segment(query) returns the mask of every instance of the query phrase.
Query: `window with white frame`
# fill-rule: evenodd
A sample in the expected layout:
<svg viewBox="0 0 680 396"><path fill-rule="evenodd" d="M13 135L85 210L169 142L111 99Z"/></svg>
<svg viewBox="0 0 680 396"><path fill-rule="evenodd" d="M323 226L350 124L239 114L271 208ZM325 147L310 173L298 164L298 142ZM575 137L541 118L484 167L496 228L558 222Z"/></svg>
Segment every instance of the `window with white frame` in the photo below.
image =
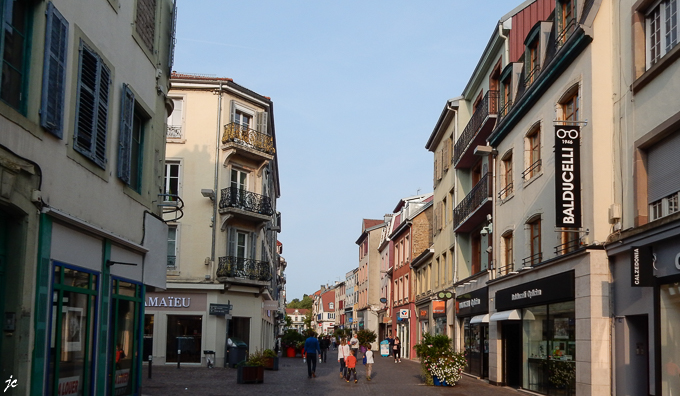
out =
<svg viewBox="0 0 680 396"><path fill-rule="evenodd" d="M180 193L180 189L181 185L180 180L180 161L166 161L165 167L164 188L164 201L176 201Z"/></svg>
<svg viewBox="0 0 680 396"><path fill-rule="evenodd" d="M168 225L168 233L167 256L167 270L174 270L177 268L177 264L176 260L177 256L178 238L178 230L176 225Z"/></svg>
<svg viewBox="0 0 680 396"><path fill-rule="evenodd" d="M647 68L653 66L656 62L670 51L678 43L678 29L677 0L658 0L648 10L646 16L646 33L647 43L646 47Z"/></svg>
<svg viewBox="0 0 680 396"><path fill-rule="evenodd" d="M332 310L336 308L334 308L334 304L335 303L331 302L327 305L329 305L329 309Z"/></svg>
<svg viewBox="0 0 680 396"><path fill-rule="evenodd" d="M166 135L168 139L180 139L184 138L183 131L184 98L172 98L173 103L174 107L172 114L168 117L167 122L167 135Z"/></svg>

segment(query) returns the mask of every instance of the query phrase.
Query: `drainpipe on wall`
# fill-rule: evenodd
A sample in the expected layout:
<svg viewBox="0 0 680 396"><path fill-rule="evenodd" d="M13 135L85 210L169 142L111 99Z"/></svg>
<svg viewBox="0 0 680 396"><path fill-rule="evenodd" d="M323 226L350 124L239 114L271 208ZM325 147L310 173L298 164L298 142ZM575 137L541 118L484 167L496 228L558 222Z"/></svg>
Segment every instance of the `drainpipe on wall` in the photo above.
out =
<svg viewBox="0 0 680 396"><path fill-rule="evenodd" d="M509 54L509 43L508 36L504 36L502 32L503 32L503 23L499 21L498 28L498 33L500 37L504 40L504 53L505 63L506 65L510 63Z"/></svg>

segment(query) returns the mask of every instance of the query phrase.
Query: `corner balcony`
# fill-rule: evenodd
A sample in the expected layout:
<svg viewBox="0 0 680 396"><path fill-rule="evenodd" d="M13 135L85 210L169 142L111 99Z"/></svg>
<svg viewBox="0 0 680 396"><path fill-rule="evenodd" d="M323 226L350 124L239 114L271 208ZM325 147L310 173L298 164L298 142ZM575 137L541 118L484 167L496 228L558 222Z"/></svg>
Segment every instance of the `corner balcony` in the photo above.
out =
<svg viewBox="0 0 680 396"><path fill-rule="evenodd" d="M273 159L275 152L273 137L236 123L226 124L222 138L222 149L228 151L227 158L231 155L239 155L256 161L265 163Z"/></svg>
<svg viewBox="0 0 680 396"><path fill-rule="evenodd" d="M270 198L262 195L233 187L229 187L221 190L221 195L219 203L219 210L220 214L229 214L257 222L266 221L270 221L271 217L274 212L272 206Z"/></svg>
<svg viewBox="0 0 680 396"><path fill-rule="evenodd" d="M272 274L270 266L268 262L246 258L231 256L220 257L216 274L218 281L228 284L242 284L259 287L267 287L271 285Z"/></svg>
<svg viewBox="0 0 680 396"><path fill-rule="evenodd" d="M463 169L470 168L477 160L473 153L476 146L486 144L486 140L489 136L495 125L498 111L498 104L499 94L497 90L488 90L482 101L477 106L471 118L460 136L457 140L454 146L454 153L453 164L456 169Z"/></svg>
<svg viewBox="0 0 680 396"><path fill-rule="evenodd" d="M455 208L453 213L454 227L454 232L470 232L487 221L486 216L492 213L492 186L493 180L492 173L489 172L484 176L481 179Z"/></svg>

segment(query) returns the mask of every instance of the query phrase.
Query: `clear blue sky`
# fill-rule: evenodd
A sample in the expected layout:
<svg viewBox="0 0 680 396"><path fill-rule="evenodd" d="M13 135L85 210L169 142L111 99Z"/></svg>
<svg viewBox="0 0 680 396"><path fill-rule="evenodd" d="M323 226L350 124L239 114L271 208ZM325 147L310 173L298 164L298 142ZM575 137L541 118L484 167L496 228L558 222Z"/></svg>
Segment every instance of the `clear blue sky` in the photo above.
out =
<svg viewBox="0 0 680 396"><path fill-rule="evenodd" d="M424 148L447 99L460 95L500 18L519 4L521 0L376 1L270 0L227 1L223 0L179 0L174 71L233 78L235 82L273 100L279 160L281 193L277 208L282 214L282 231L279 235L287 262L287 301L315 292L320 285L344 279L345 273L358 265L358 246L354 243L360 235L362 218L378 219L391 212L401 198L432 191L433 155Z"/></svg>

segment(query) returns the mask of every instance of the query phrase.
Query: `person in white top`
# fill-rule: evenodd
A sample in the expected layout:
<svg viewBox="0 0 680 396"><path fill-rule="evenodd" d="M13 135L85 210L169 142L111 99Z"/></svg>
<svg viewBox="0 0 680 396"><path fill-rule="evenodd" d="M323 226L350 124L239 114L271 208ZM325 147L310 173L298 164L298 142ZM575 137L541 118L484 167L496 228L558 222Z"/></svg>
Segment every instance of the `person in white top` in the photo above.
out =
<svg viewBox="0 0 680 396"><path fill-rule="evenodd" d="M349 345L347 345L346 339L342 338L339 345L338 350L338 361L340 364L340 378L344 378L346 373L345 358L350 355L350 350Z"/></svg>
<svg viewBox="0 0 680 396"><path fill-rule="evenodd" d="M370 349L372 348L370 344L369 343L366 347L367 349L364 355L365 355L366 361L366 378L369 382L371 379L372 367L374 362L373 351Z"/></svg>

